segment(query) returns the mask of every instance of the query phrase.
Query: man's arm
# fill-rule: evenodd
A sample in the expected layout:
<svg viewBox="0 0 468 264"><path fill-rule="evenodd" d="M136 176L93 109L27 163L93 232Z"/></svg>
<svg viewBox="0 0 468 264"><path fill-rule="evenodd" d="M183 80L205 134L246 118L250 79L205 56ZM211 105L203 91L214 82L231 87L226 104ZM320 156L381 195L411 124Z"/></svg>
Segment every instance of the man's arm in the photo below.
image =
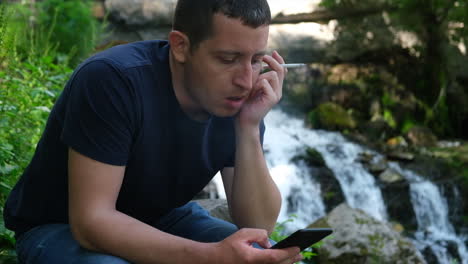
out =
<svg viewBox="0 0 468 264"><path fill-rule="evenodd" d="M116 202L124 175L125 167L109 165L93 160L70 149L69 154L69 216L71 228L75 237L82 246L91 250L119 256L129 260L133 263L187 263L187 258L195 261L192 263L208 263L209 249L208 244L199 243L165 233L116 210Z"/></svg>
<svg viewBox="0 0 468 264"><path fill-rule="evenodd" d="M220 264L261 263L291 263L298 260L298 248L293 248L278 250L259 250L249 246L254 240L264 247L268 247L268 238L266 232L259 230L242 230L222 241L217 243L201 243L168 234L116 210L116 203L123 179L125 167L105 164L91 159L71 149L69 153L69 216L71 228L74 236L81 246L88 249L121 257L134 263L143 264L215 263Z"/></svg>
<svg viewBox="0 0 468 264"><path fill-rule="evenodd" d="M236 151L234 168L226 168L222 170L222 175L227 197L233 219L238 226L260 228L265 229L269 232L273 231L281 206L281 195L276 185L270 176L263 153L260 138L259 125L261 121L275 104L279 102L282 95L282 85L286 69L280 66L285 60L275 51L272 56L264 56L263 60L268 64L272 71L260 75L254 86L249 99L243 106L236 118Z"/></svg>
<svg viewBox="0 0 468 264"><path fill-rule="evenodd" d="M281 205L281 196L277 187L270 175L266 166L261 147L255 146L258 144L255 139L245 136L246 140L237 146L243 145L240 149L236 148L236 165L235 169L231 167L222 169L222 176L231 215L235 223L240 227L247 227L264 229L271 233L274 229ZM253 143L249 147L249 140Z"/></svg>

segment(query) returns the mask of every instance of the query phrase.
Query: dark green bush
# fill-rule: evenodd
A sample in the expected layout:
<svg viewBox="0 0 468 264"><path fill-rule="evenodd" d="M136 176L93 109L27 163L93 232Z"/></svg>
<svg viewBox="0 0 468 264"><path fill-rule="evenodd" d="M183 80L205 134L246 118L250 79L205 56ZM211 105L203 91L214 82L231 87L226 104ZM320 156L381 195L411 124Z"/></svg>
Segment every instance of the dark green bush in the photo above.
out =
<svg viewBox="0 0 468 264"><path fill-rule="evenodd" d="M70 55L72 65L74 65L86 57L94 50L98 37L102 32L99 22L93 17L91 7L92 1L88 0L46 0L39 2L38 8L41 12L38 16L38 24L46 28L53 28L48 42L57 44L57 52Z"/></svg>
<svg viewBox="0 0 468 264"><path fill-rule="evenodd" d="M25 168L31 157L53 103L62 89L71 71L65 64L58 65L53 62L53 58L49 57L44 57L40 58L30 58L24 61L12 61L9 67L0 70L0 170L0 175L11 175L16 176ZM15 183L16 177L2 177L3 183L9 185Z"/></svg>
<svg viewBox="0 0 468 264"><path fill-rule="evenodd" d="M10 62L10 66L0 70L0 203L1 209L8 194L20 175L27 165L32 156L50 110L71 71L66 64L58 65L53 63L51 56L41 58L31 58L25 61ZM0 264L12 258L14 240L12 232L5 229L0 222Z"/></svg>
<svg viewBox="0 0 468 264"><path fill-rule="evenodd" d="M0 3L0 215L7 196L32 157L50 111L54 103L72 72L70 65L74 66L84 57L88 56L93 50L98 30L97 21L91 16L90 1L68 0L70 1L44 0L34 5L30 4L10 4ZM13 232L5 229L2 217L0 217L0 263L15 263L14 242Z"/></svg>
<svg viewBox="0 0 468 264"><path fill-rule="evenodd" d="M92 15L91 6L92 1L88 0L44 0L33 4L29 3L23 4L15 4L10 8L15 10L11 16L9 26L15 33L15 44L17 51L17 55L22 58L26 58L31 56L38 57L50 55L55 58L58 58L60 54L66 54L69 60L67 62L70 66L74 67L83 59L93 52L103 27Z"/></svg>

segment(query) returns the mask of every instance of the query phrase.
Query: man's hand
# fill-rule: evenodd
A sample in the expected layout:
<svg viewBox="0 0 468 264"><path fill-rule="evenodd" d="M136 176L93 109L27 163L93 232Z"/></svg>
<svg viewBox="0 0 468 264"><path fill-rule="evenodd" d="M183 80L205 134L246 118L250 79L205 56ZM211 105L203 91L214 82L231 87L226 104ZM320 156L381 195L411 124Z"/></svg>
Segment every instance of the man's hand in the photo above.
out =
<svg viewBox="0 0 468 264"><path fill-rule="evenodd" d="M282 249L258 249L253 247L252 243L256 243L265 248L269 248L270 246L266 230L258 229L250 229L244 228L235 233L224 240L220 242L216 243L215 263L230 264L290 264L302 260L302 256L299 251L299 247L294 247Z"/></svg>
<svg viewBox="0 0 468 264"><path fill-rule="evenodd" d="M247 125L258 126L259 122L263 119L273 106L278 103L282 96L282 88L283 82L287 69L281 66L280 64L285 63L283 59L278 52L274 51L272 56L264 55L263 60L271 70L261 74L253 85L253 88L248 99L243 106L237 117L240 124Z"/></svg>

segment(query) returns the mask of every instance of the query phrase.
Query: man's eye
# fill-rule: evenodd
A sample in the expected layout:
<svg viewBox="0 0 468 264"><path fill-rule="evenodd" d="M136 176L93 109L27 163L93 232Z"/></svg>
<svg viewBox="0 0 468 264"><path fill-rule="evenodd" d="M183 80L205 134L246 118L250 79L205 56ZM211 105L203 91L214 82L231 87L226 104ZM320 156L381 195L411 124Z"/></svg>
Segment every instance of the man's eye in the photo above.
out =
<svg viewBox="0 0 468 264"><path fill-rule="evenodd" d="M262 60L260 59L254 59L256 60L252 60L251 64L252 62L252 65L261 64Z"/></svg>
<svg viewBox="0 0 468 264"><path fill-rule="evenodd" d="M231 64L235 62L235 58L222 58L221 56L220 60L222 63L227 64Z"/></svg>

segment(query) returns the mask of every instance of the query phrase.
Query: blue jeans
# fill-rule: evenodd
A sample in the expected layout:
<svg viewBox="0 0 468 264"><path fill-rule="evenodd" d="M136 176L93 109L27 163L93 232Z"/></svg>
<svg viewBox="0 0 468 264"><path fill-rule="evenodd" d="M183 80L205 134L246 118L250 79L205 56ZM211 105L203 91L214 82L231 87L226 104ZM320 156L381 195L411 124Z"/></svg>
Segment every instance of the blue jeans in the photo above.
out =
<svg viewBox="0 0 468 264"><path fill-rule="evenodd" d="M36 227L21 235L17 240L16 249L18 256L19 263L24 264L129 264L130 262L118 257L90 251L81 247L72 235L68 224L49 224ZM154 226L160 230L174 235L201 242L218 242L236 232L239 229L233 224L210 216L209 213L195 202L191 202L181 207L173 210L165 216L160 219Z"/></svg>

